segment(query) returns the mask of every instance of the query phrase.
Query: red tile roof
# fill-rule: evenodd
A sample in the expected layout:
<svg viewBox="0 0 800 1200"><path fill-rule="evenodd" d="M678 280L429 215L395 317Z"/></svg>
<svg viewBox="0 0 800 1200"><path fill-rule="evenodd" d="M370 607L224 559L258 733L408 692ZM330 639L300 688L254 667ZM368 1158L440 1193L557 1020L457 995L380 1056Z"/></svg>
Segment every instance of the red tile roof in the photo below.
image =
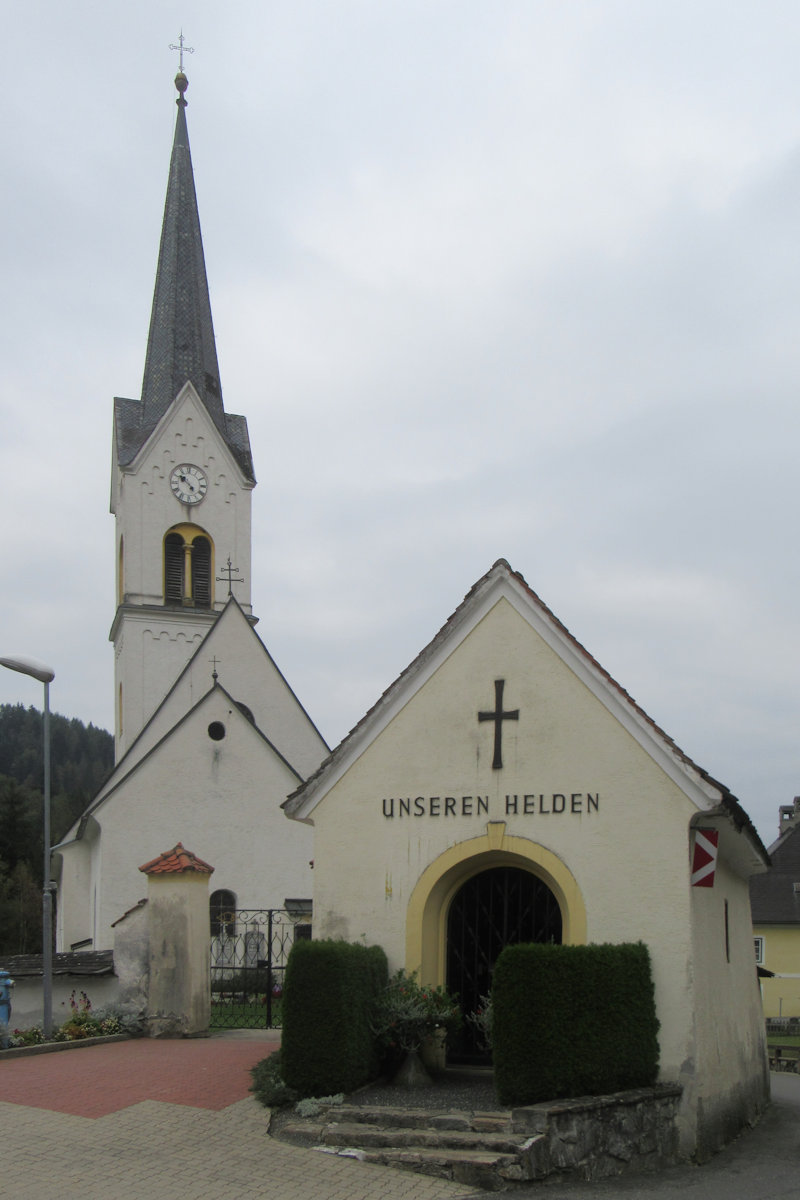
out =
<svg viewBox="0 0 800 1200"><path fill-rule="evenodd" d="M210 875L215 869L182 846L180 842L171 850L164 852L156 858L140 867L140 871L148 875L174 873L193 873Z"/></svg>

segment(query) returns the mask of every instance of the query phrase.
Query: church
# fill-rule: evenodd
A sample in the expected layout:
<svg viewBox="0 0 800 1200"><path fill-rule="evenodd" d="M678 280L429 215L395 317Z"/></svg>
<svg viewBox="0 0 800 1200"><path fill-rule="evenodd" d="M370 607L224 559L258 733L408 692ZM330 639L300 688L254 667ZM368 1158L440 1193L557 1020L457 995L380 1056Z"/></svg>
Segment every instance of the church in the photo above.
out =
<svg viewBox="0 0 800 1200"><path fill-rule="evenodd" d="M176 78L179 99L141 398L115 400L111 504L116 523L117 606L110 633L115 655L116 763L111 776L53 854L59 949L110 949L116 922L141 900L140 865L179 842L215 868L212 887L232 907L283 908L289 899L313 904L313 936L380 944L393 970L416 971L422 983L447 986L471 1012L490 991L493 967L503 946L520 940L572 944L642 941L650 951L660 1032L660 1078L681 1085L680 1152L703 1155L722 1145L762 1111L769 1093L762 1013L756 971L747 882L769 866L768 854L736 797L689 758L567 630L516 570L501 558L477 581L437 634L332 753L256 632L250 592L251 501L255 480L246 421L223 406L186 122L186 76Z"/></svg>
<svg viewBox="0 0 800 1200"><path fill-rule="evenodd" d="M311 902L311 830L287 821L279 805L317 766L329 748L256 632L250 589L252 491L256 484L246 418L226 412L223 402L186 119L186 75L177 75L178 106L140 401L118 397L114 403L111 504L116 523L117 606L110 632L115 662L115 766L107 782L53 853L53 873L57 883L57 949L112 949L114 923L143 897L140 865L180 841L215 867L212 896L224 898L224 908L283 908L287 899Z"/></svg>

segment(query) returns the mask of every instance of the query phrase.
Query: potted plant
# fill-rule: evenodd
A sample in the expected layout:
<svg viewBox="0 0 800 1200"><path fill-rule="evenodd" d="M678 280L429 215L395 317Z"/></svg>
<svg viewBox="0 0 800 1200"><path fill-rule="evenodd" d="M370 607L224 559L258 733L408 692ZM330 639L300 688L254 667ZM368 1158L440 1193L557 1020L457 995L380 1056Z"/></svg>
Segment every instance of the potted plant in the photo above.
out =
<svg viewBox="0 0 800 1200"><path fill-rule="evenodd" d="M415 973L407 974L401 969L389 981L379 1003L373 1026L382 1060L391 1072L398 1070L393 1079L399 1083L426 1082L429 1078L424 1066L433 1071L443 1070L446 1043L461 1026L462 1016L458 1001L443 988L420 985Z"/></svg>

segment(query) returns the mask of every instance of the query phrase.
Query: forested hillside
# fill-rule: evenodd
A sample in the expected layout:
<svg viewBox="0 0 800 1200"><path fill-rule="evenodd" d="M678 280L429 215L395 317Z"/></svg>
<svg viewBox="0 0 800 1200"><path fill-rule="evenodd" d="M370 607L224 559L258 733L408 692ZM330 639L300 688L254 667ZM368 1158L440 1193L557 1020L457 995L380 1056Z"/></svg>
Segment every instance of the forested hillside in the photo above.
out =
<svg viewBox="0 0 800 1200"><path fill-rule="evenodd" d="M18 705L0 705L0 954L38 952L41 947L41 902L43 843L43 716L39 710ZM51 842L56 844L87 805L113 766L113 737L106 731L57 714L51 714Z"/></svg>

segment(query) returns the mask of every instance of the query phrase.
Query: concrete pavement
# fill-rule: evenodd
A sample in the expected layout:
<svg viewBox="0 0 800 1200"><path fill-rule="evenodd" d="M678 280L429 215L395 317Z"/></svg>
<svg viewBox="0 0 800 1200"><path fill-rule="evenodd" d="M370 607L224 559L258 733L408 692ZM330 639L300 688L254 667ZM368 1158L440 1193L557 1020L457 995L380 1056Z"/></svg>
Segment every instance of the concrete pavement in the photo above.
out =
<svg viewBox="0 0 800 1200"><path fill-rule="evenodd" d="M277 1042L220 1036L207 1039L127 1042L0 1061L0 1195L20 1200L138 1200L151 1193L165 1200L297 1200L452 1200L480 1194L467 1187L287 1145L267 1137L267 1111L249 1095L249 1067L267 1055Z"/></svg>
<svg viewBox="0 0 800 1200"><path fill-rule="evenodd" d="M454 1200L487 1194L461 1185L357 1162L274 1141L267 1134L267 1111L249 1095L249 1068L278 1045L276 1035L249 1032L195 1040L134 1041L0 1061L0 1195L20 1200L138 1200L151 1193L168 1200L318 1200ZM800 1200L800 1075L772 1074L773 1105L760 1124L702 1167L680 1166L653 1176L633 1176L587 1184L537 1184L510 1193L519 1200L674 1200L683 1192L686 1200Z"/></svg>

